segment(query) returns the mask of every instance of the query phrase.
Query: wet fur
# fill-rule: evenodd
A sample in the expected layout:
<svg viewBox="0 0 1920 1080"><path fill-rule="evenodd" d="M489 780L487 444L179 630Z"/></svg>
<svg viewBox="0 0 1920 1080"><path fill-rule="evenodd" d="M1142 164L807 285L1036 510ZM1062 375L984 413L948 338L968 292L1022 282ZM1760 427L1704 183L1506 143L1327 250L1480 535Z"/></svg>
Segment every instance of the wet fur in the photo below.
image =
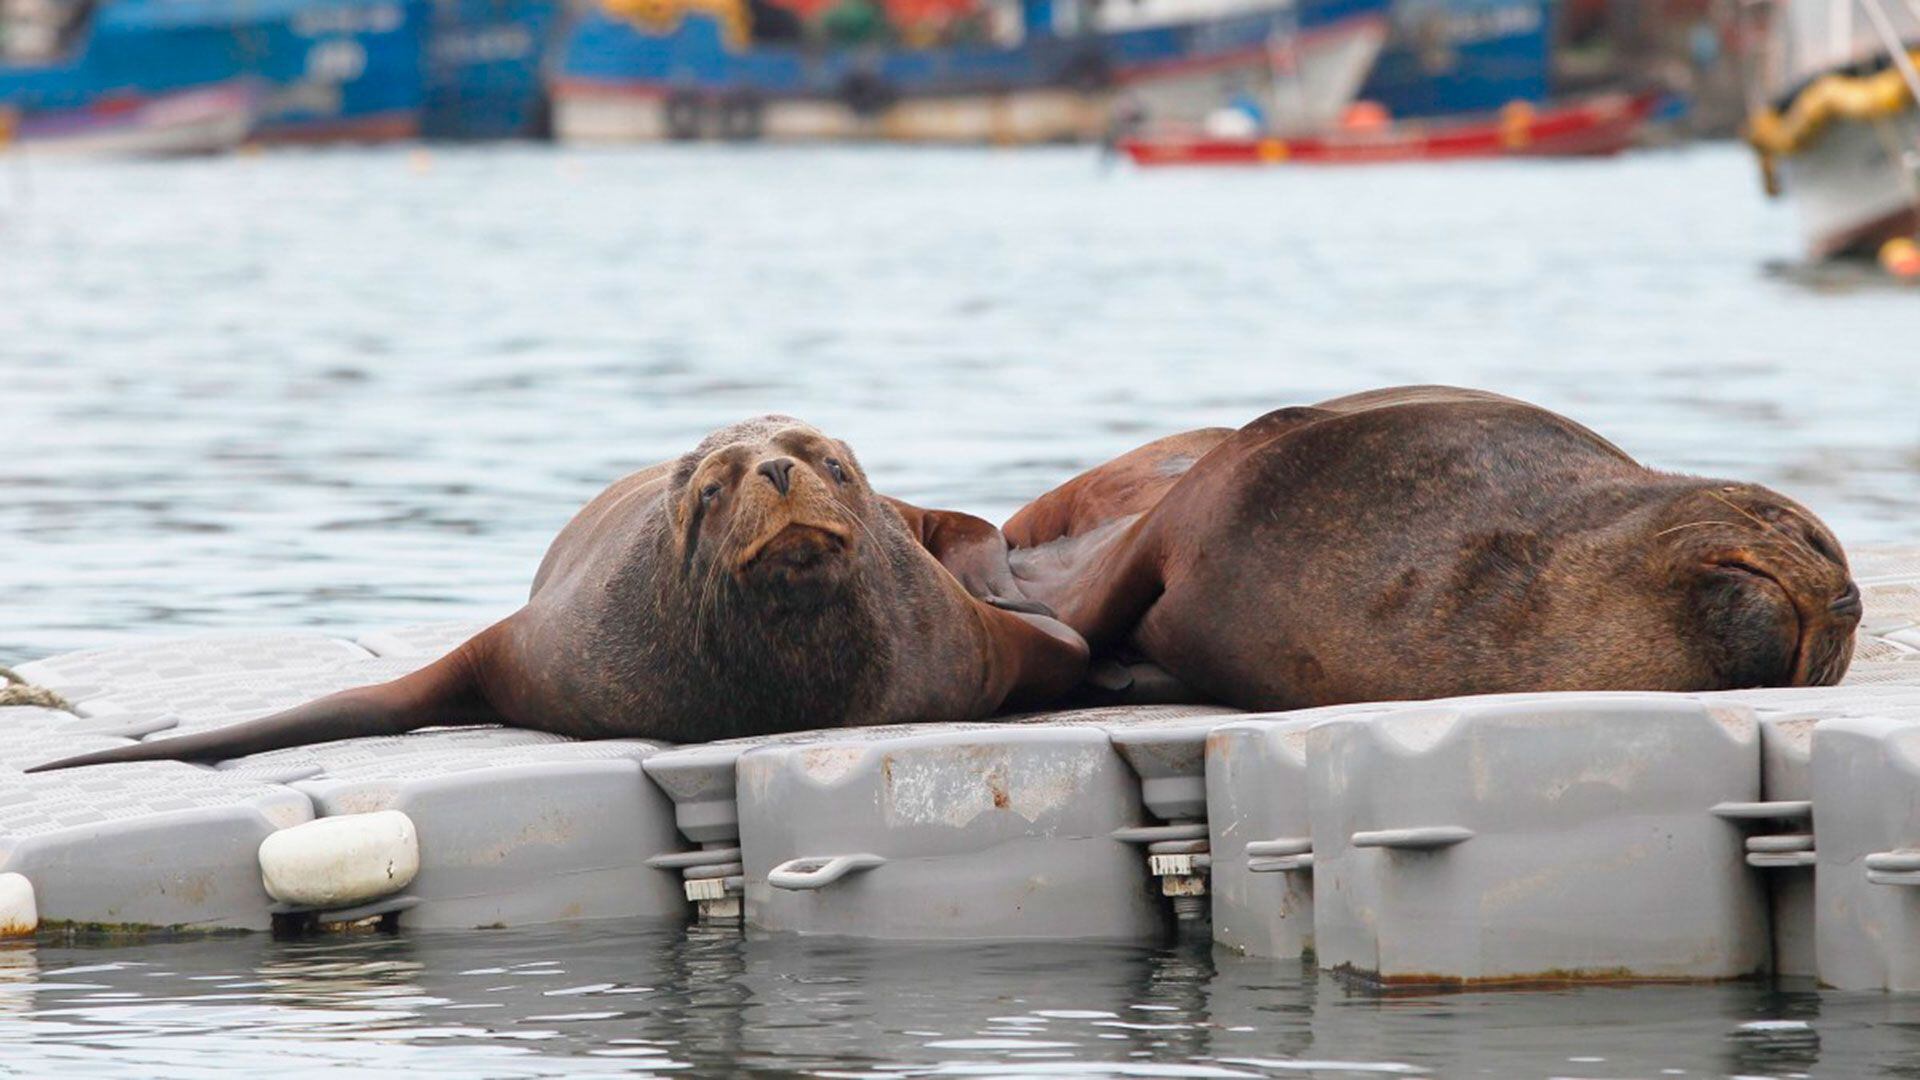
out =
<svg viewBox="0 0 1920 1080"><path fill-rule="evenodd" d="M215 760L330 739L398 733L432 725L496 722L583 738L621 737L702 741L806 728L982 718L999 709L1049 700L1077 683L1088 655L1080 636L1045 615L1010 611L972 595L920 540L923 533L944 538L935 546L960 563L978 566L999 532L978 518L898 504L872 493L850 449L787 417L764 417L720 430L683 458L633 474L606 489L565 527L540 565L527 606L419 672L380 686L348 690L261 720L198 735L159 740L54 763L43 768L150 759ZM755 469L778 456L798 462L777 497ZM727 491L710 504L699 488L724 476ZM844 459L845 480L832 480L822 462Z"/></svg>
<svg viewBox="0 0 1920 1080"><path fill-rule="evenodd" d="M1684 690L1837 681L1846 668L1856 616L1828 609L1851 585L1838 544L1810 513L1765 488L1649 471L1588 429L1544 410L1495 395L1443 387L1412 387L1276 411L1222 437L1216 429L1162 441L1078 477L1021 510L1005 527L1021 587L1083 633L1100 656L1150 659L1198 698L1261 709L1525 690L1621 689ZM1191 438L1211 447L1169 484ZM1768 577L1720 566L1745 557ZM1806 656L1793 647L1805 627Z"/></svg>

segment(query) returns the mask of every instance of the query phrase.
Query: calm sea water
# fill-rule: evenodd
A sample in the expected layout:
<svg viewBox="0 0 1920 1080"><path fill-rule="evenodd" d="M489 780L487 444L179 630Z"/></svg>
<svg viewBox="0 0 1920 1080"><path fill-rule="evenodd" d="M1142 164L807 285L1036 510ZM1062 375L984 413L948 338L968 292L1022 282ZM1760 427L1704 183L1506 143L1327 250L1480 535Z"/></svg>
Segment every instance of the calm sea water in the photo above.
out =
<svg viewBox="0 0 1920 1080"><path fill-rule="evenodd" d="M1077 470L1157 435L1395 382L1448 381L1513 393L1574 415L1655 466L1764 481L1802 499L1857 543L1920 539L1920 291L1766 269L1796 255L1790 211L1764 202L1747 156L1723 147L1585 163L1147 174L1101 168L1091 154L683 149L584 153L525 148L306 152L143 166L0 162L0 660L201 627L363 626L511 611L555 530L620 472L681 452L711 427L764 410L796 413L850 440L883 490L998 517ZM1115 1071L1180 1075L1371 1071L1466 1075L1910 1075L1920 1059L1920 1001L1742 986L1372 999L1290 966L1212 958L1204 948L876 948L597 926L548 931L275 942L257 936L100 949L0 949L0 1072L296 1072L331 1065L476 1074L690 1070L852 1073Z"/></svg>
<svg viewBox="0 0 1920 1080"><path fill-rule="evenodd" d="M1213 955L1202 945L879 946L607 923L511 932L377 934L291 943L253 936L111 948L0 951L0 1075L298 1075L323 1068L468 1077L747 1072L838 1077L1118 1075L1168 1077L1348 1076L1645 1077L1910 1077L1920 1056L1920 999L1739 985L1377 997L1286 963Z"/></svg>

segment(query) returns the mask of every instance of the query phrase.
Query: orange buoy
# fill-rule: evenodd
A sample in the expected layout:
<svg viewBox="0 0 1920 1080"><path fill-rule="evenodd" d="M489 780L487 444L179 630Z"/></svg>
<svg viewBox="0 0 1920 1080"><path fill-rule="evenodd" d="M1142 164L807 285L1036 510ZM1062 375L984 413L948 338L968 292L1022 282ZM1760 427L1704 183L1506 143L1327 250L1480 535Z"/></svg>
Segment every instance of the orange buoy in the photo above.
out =
<svg viewBox="0 0 1920 1080"><path fill-rule="evenodd" d="M1912 237L1896 237L1885 242L1879 250L1878 260L1883 269L1894 276L1904 279L1920 279L1920 244Z"/></svg>
<svg viewBox="0 0 1920 1080"><path fill-rule="evenodd" d="M1344 110L1340 122L1340 127L1347 131L1368 132L1380 131L1389 127L1392 121L1391 115L1387 108L1378 102L1367 100L1360 100L1352 103Z"/></svg>

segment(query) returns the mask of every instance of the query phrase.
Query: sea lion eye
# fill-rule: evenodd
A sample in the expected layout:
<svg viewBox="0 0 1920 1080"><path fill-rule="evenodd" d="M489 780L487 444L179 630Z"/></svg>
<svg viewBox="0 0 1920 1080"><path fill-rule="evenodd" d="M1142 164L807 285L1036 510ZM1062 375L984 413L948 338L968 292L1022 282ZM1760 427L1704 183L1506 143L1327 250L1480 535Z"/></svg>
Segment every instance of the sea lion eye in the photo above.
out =
<svg viewBox="0 0 1920 1080"><path fill-rule="evenodd" d="M847 482L847 476L840 462L832 458L826 458L823 463L830 474L836 481L843 484Z"/></svg>
<svg viewBox="0 0 1920 1080"><path fill-rule="evenodd" d="M703 501L710 502L720 493L722 486L718 481L709 483L703 487L700 494Z"/></svg>

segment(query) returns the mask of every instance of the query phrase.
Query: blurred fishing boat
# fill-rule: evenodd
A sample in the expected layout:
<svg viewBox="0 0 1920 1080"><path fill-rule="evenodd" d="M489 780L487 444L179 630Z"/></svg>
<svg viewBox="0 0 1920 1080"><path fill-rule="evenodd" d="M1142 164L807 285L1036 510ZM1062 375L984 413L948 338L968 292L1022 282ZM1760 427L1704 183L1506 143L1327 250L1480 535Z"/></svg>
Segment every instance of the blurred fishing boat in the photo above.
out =
<svg viewBox="0 0 1920 1080"><path fill-rule="evenodd" d="M1022 143L1095 139L1126 118L1197 119L1234 92L1266 94L1282 71L1287 92L1268 101L1276 123L1310 128L1333 120L1351 100L1383 41L1388 0L1143 0L1106 4L1090 0L647 0L602 0L568 31L551 84L555 134L571 142L675 138L886 139L938 142Z"/></svg>
<svg viewBox="0 0 1920 1080"><path fill-rule="evenodd" d="M1920 109L1920 1L1902 0L1781 0L1755 6L1767 23L1767 47L1750 80L1749 139L1759 154L1769 192L1790 194L1796 206L1807 249L1814 258L1877 254L1889 245L1909 247L1920 226Z"/></svg>
<svg viewBox="0 0 1920 1080"><path fill-rule="evenodd" d="M548 133L548 108L543 69L567 22L567 7L563 0L434 0L427 48L425 108L421 134L434 138L469 140L532 137Z"/></svg>
<svg viewBox="0 0 1920 1080"><path fill-rule="evenodd" d="M418 133L423 94L423 58L427 13L426 0L0 0L0 102L18 111L25 125L38 116L107 116L130 100L153 106L172 95L250 79L263 88L253 137L271 141L369 140L407 137Z"/></svg>
<svg viewBox="0 0 1920 1080"><path fill-rule="evenodd" d="M47 111L16 117L12 124L12 148L35 155L152 157L211 154L239 147L253 129L263 97L257 84L242 81L147 97L103 97L81 109Z"/></svg>
<svg viewBox="0 0 1920 1080"><path fill-rule="evenodd" d="M1396 119L1490 113L1517 101L1541 105L1549 100L1554 56L1550 0L1396 0L1392 7L1389 36L1376 63L1359 92L1360 99L1379 105Z"/></svg>
<svg viewBox="0 0 1920 1080"><path fill-rule="evenodd" d="M1359 164L1511 157L1612 155L1630 147L1660 98L1656 94L1609 93L1538 109L1521 101L1481 116L1380 123L1288 139L1275 135L1224 135L1199 132L1148 134L1121 140L1120 149L1137 164L1149 166L1178 165Z"/></svg>

